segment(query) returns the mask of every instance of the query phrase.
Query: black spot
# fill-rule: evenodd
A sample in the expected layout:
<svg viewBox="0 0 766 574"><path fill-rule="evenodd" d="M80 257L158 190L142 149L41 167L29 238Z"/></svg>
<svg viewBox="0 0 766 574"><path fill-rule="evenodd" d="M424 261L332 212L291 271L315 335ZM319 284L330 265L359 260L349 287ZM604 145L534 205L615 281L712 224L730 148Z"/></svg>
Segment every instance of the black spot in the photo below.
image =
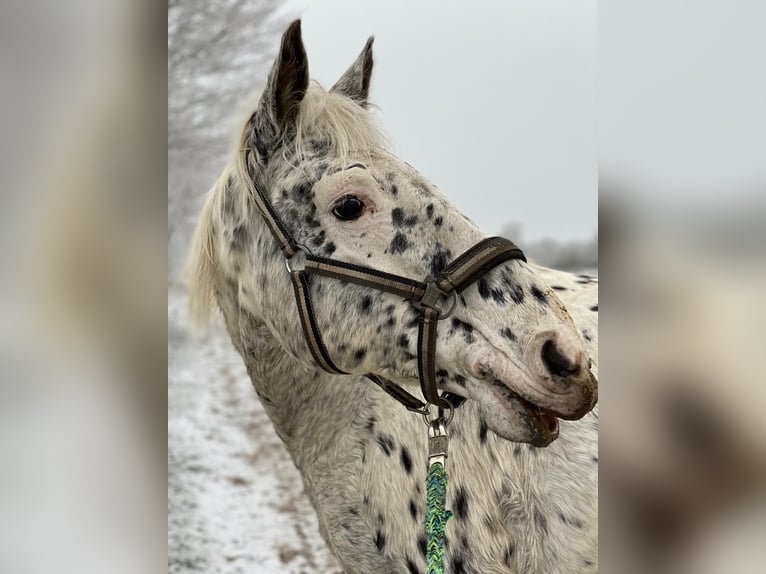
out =
<svg viewBox="0 0 766 574"><path fill-rule="evenodd" d="M406 472L410 475L412 468L412 460L410 455L408 451L405 447L402 447L401 452L401 463Z"/></svg>
<svg viewBox="0 0 766 574"><path fill-rule="evenodd" d="M464 558L462 554L458 554L452 557L451 566L450 572L454 574L466 574L464 562Z"/></svg>
<svg viewBox="0 0 766 574"><path fill-rule="evenodd" d="M516 304L520 304L524 302L525 297L523 289L519 285L509 286L509 293L512 299Z"/></svg>
<svg viewBox="0 0 766 574"><path fill-rule="evenodd" d="M402 334L399 339L399 346L403 348L409 348L409 342L410 344L409 338L406 334Z"/></svg>
<svg viewBox="0 0 766 574"><path fill-rule="evenodd" d="M530 291L533 296L537 300L541 303L547 304L547 298L544 292L540 290L537 286L532 286Z"/></svg>
<svg viewBox="0 0 766 574"><path fill-rule="evenodd" d="M515 550L514 545L510 543L505 552L504 558L504 562L506 566L510 566L511 557L513 556Z"/></svg>
<svg viewBox="0 0 766 574"><path fill-rule="evenodd" d="M478 288L480 296L485 300L489 298L491 294L487 279L482 277L478 282Z"/></svg>
<svg viewBox="0 0 766 574"><path fill-rule="evenodd" d="M427 539L425 534L419 534L417 542L418 548L420 552L423 557L426 557L427 545Z"/></svg>
<svg viewBox="0 0 766 574"><path fill-rule="evenodd" d="M437 227L441 227L443 223L443 217L441 216L437 216L434 220L434 225Z"/></svg>
<svg viewBox="0 0 766 574"><path fill-rule="evenodd" d="M536 507L533 514L534 520L537 525L543 532L547 533L548 529L547 528L547 520L545 516L539 511Z"/></svg>
<svg viewBox="0 0 766 574"><path fill-rule="evenodd" d="M366 355L367 351L365 348L361 348L356 351L354 355L354 359L358 362L362 361Z"/></svg>
<svg viewBox="0 0 766 574"><path fill-rule="evenodd" d="M457 518L462 519L466 519L468 512L468 495L463 486L461 486L457 491L454 503L455 513Z"/></svg>
<svg viewBox="0 0 766 574"><path fill-rule="evenodd" d="M567 289L566 287L555 285L553 285L552 288L553 290L560 291L566 291Z"/></svg>
<svg viewBox="0 0 766 574"><path fill-rule="evenodd" d="M390 192L393 196L397 196L398 194L398 189L396 185L397 184L391 184L390 188Z"/></svg>
<svg viewBox="0 0 766 574"><path fill-rule="evenodd" d="M399 207L393 209L391 213L392 217L392 222L395 227L413 227L417 223L418 219L416 215L405 217L404 211Z"/></svg>
<svg viewBox="0 0 766 574"><path fill-rule="evenodd" d="M585 340L589 342L593 340L592 339L588 332L585 330L583 330L582 333Z"/></svg>
<svg viewBox="0 0 766 574"><path fill-rule="evenodd" d="M304 182L292 190L292 195L295 200L302 203L308 201L311 195L311 184L308 182Z"/></svg>
<svg viewBox="0 0 766 574"><path fill-rule="evenodd" d="M353 507L349 508L348 512L353 515L359 515L359 511L357 508Z"/></svg>
<svg viewBox="0 0 766 574"><path fill-rule="evenodd" d="M426 208L426 214L428 219L431 219L433 215L434 209L434 208L433 204L428 204Z"/></svg>
<svg viewBox="0 0 766 574"><path fill-rule="evenodd" d="M597 456L593 456L592 458L592 462L597 463L598 463L599 459Z"/></svg>
<svg viewBox="0 0 766 574"><path fill-rule="evenodd" d="M563 514L562 512L558 512L558 516L562 523L580 529L584 526L580 519L568 517Z"/></svg>
<svg viewBox="0 0 766 574"><path fill-rule="evenodd" d="M362 313L369 314L371 308L372 300L370 296L368 295L363 298L360 304L360 309Z"/></svg>
<svg viewBox="0 0 766 574"><path fill-rule="evenodd" d="M458 386L465 387L466 383L466 379L462 375L456 374L455 374L453 378L454 381Z"/></svg>
<svg viewBox="0 0 766 574"><path fill-rule="evenodd" d="M368 419L368 421L366 425L366 429L370 432L372 432L374 428L375 423L377 422L376 417L372 416Z"/></svg>
<svg viewBox="0 0 766 574"><path fill-rule="evenodd" d="M231 249L234 251L240 251L244 250L246 245L248 236L247 231L244 225L239 225L234 228L232 232Z"/></svg>
<svg viewBox="0 0 766 574"><path fill-rule="evenodd" d="M305 223L311 228L316 228L321 226L320 222L315 218L310 215L306 215L304 219Z"/></svg>
<svg viewBox="0 0 766 574"><path fill-rule="evenodd" d="M522 449L520 445L515 445L513 451L514 456L520 456Z"/></svg>
<svg viewBox="0 0 766 574"><path fill-rule="evenodd" d="M393 438L391 436L380 433L376 439L378 444L384 453L389 457L393 451L395 446Z"/></svg>
<svg viewBox="0 0 766 574"><path fill-rule="evenodd" d="M456 318L452 317L451 323L452 331L461 331L466 342L466 343L470 344L474 342L475 338L473 332L473 326Z"/></svg>
<svg viewBox="0 0 766 574"><path fill-rule="evenodd" d="M316 246L320 246L324 243L325 237L325 231L321 229L320 233L315 236L312 240L312 244Z"/></svg>
<svg viewBox="0 0 766 574"><path fill-rule="evenodd" d="M389 247L389 251L393 254L398 254L404 252L411 246L405 235L401 233L397 233L392 240Z"/></svg>
<svg viewBox="0 0 766 574"><path fill-rule="evenodd" d="M406 558L406 563L409 574L420 574L418 569L415 563L409 558Z"/></svg>
<svg viewBox="0 0 766 574"><path fill-rule="evenodd" d="M488 426L484 418L480 418L479 425L479 436L481 444L486 444L488 431Z"/></svg>
<svg viewBox="0 0 766 574"><path fill-rule="evenodd" d="M437 247L431 261L431 274L435 276L444 270L447 266L451 257L451 251L443 249L441 245L437 244Z"/></svg>
<svg viewBox="0 0 766 574"><path fill-rule="evenodd" d="M329 242L324 248L325 255L330 256L335 252L336 248L335 244L333 242Z"/></svg>
<svg viewBox="0 0 766 574"><path fill-rule="evenodd" d="M367 254L367 258L371 258L373 256L371 255L373 254L369 253Z"/></svg>
<svg viewBox="0 0 766 574"><path fill-rule="evenodd" d="M506 327L501 330L501 335L506 338L513 342L517 341L517 337L510 328Z"/></svg>
<svg viewBox="0 0 766 574"><path fill-rule="evenodd" d="M598 312L598 305L595 305L590 307L590 311Z"/></svg>
<svg viewBox="0 0 766 574"><path fill-rule="evenodd" d="M385 546L386 542L386 538L384 533L381 530L377 530L376 534L375 541L376 546L379 551L382 551Z"/></svg>
<svg viewBox="0 0 766 574"><path fill-rule="evenodd" d="M413 519L417 519L418 511L417 506L414 500L410 498L409 503L409 511Z"/></svg>

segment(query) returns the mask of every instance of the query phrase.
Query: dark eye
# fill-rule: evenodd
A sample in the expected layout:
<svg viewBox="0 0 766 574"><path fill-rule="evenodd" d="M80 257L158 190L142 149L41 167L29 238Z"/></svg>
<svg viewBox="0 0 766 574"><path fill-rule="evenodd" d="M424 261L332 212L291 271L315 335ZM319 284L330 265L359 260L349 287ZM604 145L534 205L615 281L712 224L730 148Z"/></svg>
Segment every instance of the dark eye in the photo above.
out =
<svg viewBox="0 0 766 574"><path fill-rule="evenodd" d="M339 220L348 221L354 220L360 217L364 210L364 205L360 199L352 195L346 195L337 200L333 208L332 212Z"/></svg>

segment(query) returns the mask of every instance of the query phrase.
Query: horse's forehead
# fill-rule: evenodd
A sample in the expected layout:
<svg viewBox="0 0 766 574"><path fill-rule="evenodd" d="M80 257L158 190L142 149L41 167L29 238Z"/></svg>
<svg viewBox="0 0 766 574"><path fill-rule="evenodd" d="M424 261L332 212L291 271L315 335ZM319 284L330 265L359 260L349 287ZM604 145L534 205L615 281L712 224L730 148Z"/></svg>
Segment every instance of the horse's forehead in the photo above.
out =
<svg viewBox="0 0 766 574"><path fill-rule="evenodd" d="M325 153L311 153L288 159L281 165L276 178L285 181L312 179L318 181L324 177L352 167L360 166L367 170L381 186L387 188L395 184L397 191L405 192L394 194L400 201L431 194L436 188L431 182L417 171L412 165L389 153L381 150L351 152L343 157L329 155Z"/></svg>

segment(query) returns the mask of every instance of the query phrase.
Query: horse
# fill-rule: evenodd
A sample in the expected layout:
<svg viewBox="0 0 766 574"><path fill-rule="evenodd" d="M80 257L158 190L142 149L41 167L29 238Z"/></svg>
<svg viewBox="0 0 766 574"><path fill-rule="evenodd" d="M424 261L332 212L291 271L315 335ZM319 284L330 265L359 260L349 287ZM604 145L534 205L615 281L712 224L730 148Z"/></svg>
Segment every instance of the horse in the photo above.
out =
<svg viewBox="0 0 766 574"><path fill-rule="evenodd" d="M461 253L487 236L423 175L391 153L367 101L373 64L372 39L329 91L310 79L299 19L288 27L260 99L239 132L235 152L206 199L195 230L190 259L190 309L197 322L204 323L215 308L220 310L232 343L242 357L257 394L299 472L316 513L323 538L347 574L412 574L425 571L426 535L424 524L428 431L421 416L408 411L365 377L373 373L418 395L418 309L406 299L357 283L314 274L305 285L326 354L343 375L321 369L309 347L294 300L288 264L256 194L260 192L302 252L409 278L439 275ZM563 573L597 572L597 280L593 277L550 270L517 258L496 265L454 298L452 314L440 322L435 344L436 378L439 390L467 400L450 412L447 507L454 513L446 527L446 571L457 574Z"/></svg>

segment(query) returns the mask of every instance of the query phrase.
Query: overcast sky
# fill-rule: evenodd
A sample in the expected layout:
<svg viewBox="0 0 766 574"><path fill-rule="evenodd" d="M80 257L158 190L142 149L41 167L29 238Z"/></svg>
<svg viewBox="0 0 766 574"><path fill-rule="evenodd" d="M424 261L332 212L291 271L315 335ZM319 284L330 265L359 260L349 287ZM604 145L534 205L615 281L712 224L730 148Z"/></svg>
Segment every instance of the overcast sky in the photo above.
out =
<svg viewBox="0 0 766 574"><path fill-rule="evenodd" d="M590 239L597 229L597 139L596 120L597 10L595 1L464 2L385 0L359 2L354 0L291 0L287 10L301 16L312 77L329 87L355 58L369 35L375 35L372 101L380 107L381 120L397 154L427 176L489 233L497 233L507 222L522 222L525 238Z"/></svg>
<svg viewBox="0 0 766 574"><path fill-rule="evenodd" d="M599 4L599 78L598 109L600 170L605 179L627 184L657 206L681 208L719 206L734 199L766 191L766 8L763 0L652 0L608 0Z"/></svg>

